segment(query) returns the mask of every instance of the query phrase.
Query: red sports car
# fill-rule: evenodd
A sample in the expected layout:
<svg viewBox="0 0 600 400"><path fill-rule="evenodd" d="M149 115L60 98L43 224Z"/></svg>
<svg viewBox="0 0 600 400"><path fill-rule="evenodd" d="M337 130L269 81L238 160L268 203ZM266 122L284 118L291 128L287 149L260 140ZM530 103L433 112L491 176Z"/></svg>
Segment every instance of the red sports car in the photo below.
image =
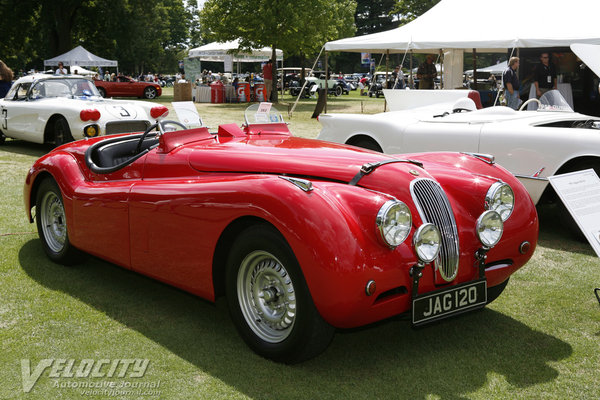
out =
<svg viewBox="0 0 600 400"><path fill-rule="evenodd" d="M158 97L162 94L162 90L159 84L152 82L137 81L125 76L118 75L115 82L99 80L94 80L94 84L95 84L102 97L136 97L148 99L153 99Z"/></svg>
<svg viewBox="0 0 600 400"><path fill-rule="evenodd" d="M58 147L35 162L26 179L24 197L29 219L33 222L33 207L43 248L51 260L66 264L79 261L83 251L211 300L226 295L234 324L249 347L264 357L288 363L304 360L321 353L332 339L335 329L357 327L404 313L417 326L483 307L503 292L511 274L524 265L534 253L538 235L538 219L532 199L519 181L485 154L432 153L391 156L349 146L291 136L280 116L273 112L249 112L242 128L235 124L220 125L214 134L206 128L172 130L174 122L162 121L145 132L75 142Z"/></svg>

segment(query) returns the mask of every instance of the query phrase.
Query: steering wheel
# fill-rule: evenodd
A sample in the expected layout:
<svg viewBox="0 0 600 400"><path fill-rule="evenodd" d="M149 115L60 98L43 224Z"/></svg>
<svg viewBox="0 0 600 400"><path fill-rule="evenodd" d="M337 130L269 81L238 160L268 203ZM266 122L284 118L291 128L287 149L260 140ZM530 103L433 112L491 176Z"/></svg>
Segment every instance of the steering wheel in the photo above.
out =
<svg viewBox="0 0 600 400"><path fill-rule="evenodd" d="M524 102L519 109L519 111L523 111L529 103L536 102L538 103L538 109L541 105L541 102L536 98L531 98Z"/></svg>
<svg viewBox="0 0 600 400"><path fill-rule="evenodd" d="M142 135L139 140L137 145L135 154L140 153L144 141L152 130L158 127L160 134L164 134L166 126L171 124L179 126L183 129L188 129L184 125L176 121L170 120L164 120L153 124L149 127L147 129Z"/></svg>
<svg viewBox="0 0 600 400"><path fill-rule="evenodd" d="M151 131L159 126L159 123L154 123L146 129L146 130L142 135L139 140L137 145L136 148L135 154L137 154L141 152L141 148L144 141Z"/></svg>

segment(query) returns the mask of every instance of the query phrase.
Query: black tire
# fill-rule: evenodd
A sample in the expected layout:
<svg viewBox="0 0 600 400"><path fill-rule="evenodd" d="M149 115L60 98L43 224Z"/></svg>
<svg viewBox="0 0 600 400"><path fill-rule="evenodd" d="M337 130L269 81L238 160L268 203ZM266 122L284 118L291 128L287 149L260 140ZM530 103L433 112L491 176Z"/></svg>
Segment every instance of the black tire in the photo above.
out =
<svg viewBox="0 0 600 400"><path fill-rule="evenodd" d="M82 260L82 253L70 244L62 194L54 179L46 178L40 184L37 190L36 200L35 204L36 208L36 221L38 233L41 240L45 252L50 259L57 263L65 265L72 265Z"/></svg>
<svg viewBox="0 0 600 400"><path fill-rule="evenodd" d="M377 99L378 98L380 97L380 93L378 92L377 91L375 95Z"/></svg>
<svg viewBox="0 0 600 400"><path fill-rule="evenodd" d="M370 138L363 137L351 142L347 143L352 145L358 147L383 153L382 149L376 141Z"/></svg>
<svg viewBox="0 0 600 400"><path fill-rule="evenodd" d="M153 99L157 97L157 92L156 88L152 87L149 86L144 89L144 98L147 99Z"/></svg>
<svg viewBox="0 0 600 400"><path fill-rule="evenodd" d="M369 91L368 94L369 97L372 97L373 95L373 93Z"/></svg>
<svg viewBox="0 0 600 400"><path fill-rule="evenodd" d="M334 335L334 328L325 322L316 309L299 265L291 249L279 232L267 225L255 225L242 232L235 241L229 256L226 269L226 293L231 317L239 333L250 348L258 354L268 359L289 364L295 363L314 357L322 352L328 346ZM260 284L261 290L252 290L255 284Z"/></svg>
<svg viewBox="0 0 600 400"><path fill-rule="evenodd" d="M100 95L104 98L106 98L106 90L103 88L99 87L97 88Z"/></svg>
<svg viewBox="0 0 600 400"><path fill-rule="evenodd" d="M63 117L58 117L54 122L54 143L56 147L66 143L71 142L74 140L71 133L68 123Z"/></svg>
<svg viewBox="0 0 600 400"><path fill-rule="evenodd" d="M508 283L510 278L507 278L506 281L505 281L498 285L492 287L488 287L487 290L487 304L488 304L492 303L495 299L499 297L506 287Z"/></svg>
<svg viewBox="0 0 600 400"><path fill-rule="evenodd" d="M341 96L343 93L343 88L340 86L336 86L335 91L335 96Z"/></svg>
<svg viewBox="0 0 600 400"><path fill-rule="evenodd" d="M3 145L4 144L6 140L6 136L0 131L0 145Z"/></svg>

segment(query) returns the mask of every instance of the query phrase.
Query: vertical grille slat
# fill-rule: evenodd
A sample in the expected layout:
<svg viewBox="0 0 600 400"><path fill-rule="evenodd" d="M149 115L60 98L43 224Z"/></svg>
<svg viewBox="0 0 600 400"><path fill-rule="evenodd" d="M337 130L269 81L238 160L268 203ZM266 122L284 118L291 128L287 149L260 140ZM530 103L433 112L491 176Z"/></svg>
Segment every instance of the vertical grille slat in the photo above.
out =
<svg viewBox="0 0 600 400"><path fill-rule="evenodd" d="M451 207L447 197L439 184L433 180L424 178L414 180L411 185L411 193L417 207L420 215L424 222L432 223L436 225L440 231L442 242L440 253L434 264L439 271L442 278L446 281L450 282L455 278L458 272L459 254L459 248L457 227Z"/></svg>

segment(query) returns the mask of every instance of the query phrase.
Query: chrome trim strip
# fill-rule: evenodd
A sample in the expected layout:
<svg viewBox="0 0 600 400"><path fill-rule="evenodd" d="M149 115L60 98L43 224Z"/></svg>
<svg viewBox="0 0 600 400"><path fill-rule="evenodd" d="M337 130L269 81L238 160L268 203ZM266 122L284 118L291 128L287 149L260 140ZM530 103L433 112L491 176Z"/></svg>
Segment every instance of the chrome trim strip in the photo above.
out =
<svg viewBox="0 0 600 400"><path fill-rule="evenodd" d="M515 177L521 179L528 179L532 180L543 181L548 182L548 178L543 178L530 176L518 174L514 174Z"/></svg>
<svg viewBox="0 0 600 400"><path fill-rule="evenodd" d="M311 181L304 179L283 176L279 176L279 178L283 179L293 184L298 187L305 192L309 192L313 190L313 186Z"/></svg>
<svg viewBox="0 0 600 400"><path fill-rule="evenodd" d="M493 155L480 153L468 152L461 152L461 154L464 154L469 155L487 163L491 165L495 165L495 158Z"/></svg>

